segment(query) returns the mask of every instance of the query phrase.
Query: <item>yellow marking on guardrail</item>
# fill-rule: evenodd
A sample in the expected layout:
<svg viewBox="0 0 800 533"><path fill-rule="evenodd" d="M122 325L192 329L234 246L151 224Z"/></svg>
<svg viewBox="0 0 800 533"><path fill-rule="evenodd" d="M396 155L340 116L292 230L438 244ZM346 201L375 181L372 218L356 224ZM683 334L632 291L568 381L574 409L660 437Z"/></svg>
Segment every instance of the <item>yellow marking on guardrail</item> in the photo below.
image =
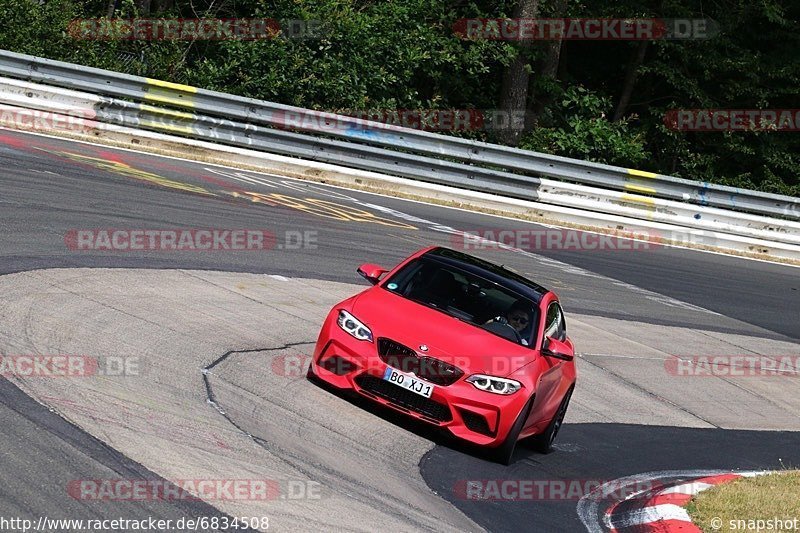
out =
<svg viewBox="0 0 800 533"><path fill-rule="evenodd" d="M161 122L146 120L140 120L139 125L143 127L147 127L176 133L191 134L195 131L191 127L187 126L178 126Z"/></svg>
<svg viewBox="0 0 800 533"><path fill-rule="evenodd" d="M646 217L651 220L656 212L657 208L655 198L631 194L623 193L617 203L623 206L631 207L638 209L647 213Z"/></svg>
<svg viewBox="0 0 800 533"><path fill-rule="evenodd" d="M165 109L145 104L140 104L139 107L141 111L152 114L175 120L188 122L194 120L194 114L183 112L175 110ZM186 134L192 134L194 129L189 125L176 125L171 123L158 120L145 119L141 119L139 124L144 127L148 127L170 132Z"/></svg>
<svg viewBox="0 0 800 533"><path fill-rule="evenodd" d="M191 93L196 93L198 89L194 87L186 85L154 79L147 78L146 80L149 85L151 85L173 90Z"/></svg>
<svg viewBox="0 0 800 533"><path fill-rule="evenodd" d="M161 108L153 106L146 104L140 104L140 109L147 112L160 115L167 116L178 119L183 120L194 120L194 115L190 113L180 111Z"/></svg>
<svg viewBox="0 0 800 533"><path fill-rule="evenodd" d="M182 107L193 108L195 103L191 99L175 97L173 93L157 91L150 91L145 93L144 98L146 101Z"/></svg>
<svg viewBox="0 0 800 533"><path fill-rule="evenodd" d="M655 198L624 193L621 196L621 200L626 202L639 203L645 204L651 206L655 206Z"/></svg>
<svg viewBox="0 0 800 533"><path fill-rule="evenodd" d="M194 108L194 96L198 89L187 85L180 84L158 80L148 78L144 98L146 101L190 108Z"/></svg>
<svg viewBox="0 0 800 533"><path fill-rule="evenodd" d="M650 194L656 194L657 192L655 188L631 184L626 184L624 188L627 190L641 193Z"/></svg>
<svg viewBox="0 0 800 533"><path fill-rule="evenodd" d="M627 169L629 174L632 175L640 177L649 178L655 178L659 175L656 173L650 172L633 169Z"/></svg>

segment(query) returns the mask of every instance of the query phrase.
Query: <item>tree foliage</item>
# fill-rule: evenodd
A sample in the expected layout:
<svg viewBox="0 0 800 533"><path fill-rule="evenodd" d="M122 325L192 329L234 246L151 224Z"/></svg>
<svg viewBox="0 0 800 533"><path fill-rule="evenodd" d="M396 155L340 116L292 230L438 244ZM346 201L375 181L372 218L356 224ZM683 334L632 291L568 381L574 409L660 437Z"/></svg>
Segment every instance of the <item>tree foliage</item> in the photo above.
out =
<svg viewBox="0 0 800 533"><path fill-rule="evenodd" d="M718 23L720 34L705 40L657 40L646 43L618 41L564 41L560 46L539 42L527 47L513 42L461 38L453 32L453 22L463 18L512 16L519 5L516 1L386 0L111 0L40 0L0 0L0 48L172 81L309 108L329 110L428 109L496 109L504 99L503 77L521 56L531 75L516 78L526 80L527 107L535 119L514 142L523 148L713 182L799 196L800 132L678 132L665 127L664 114L673 109L800 109L800 3L790 0L666 0L639 2L628 0L539 0L539 16L709 18ZM236 17L266 17L282 20L321 21L319 38L248 41L98 41L74 39L68 30L73 19L105 17L111 7L114 18L150 17L213 18ZM493 142L505 140L496 130L455 133Z"/></svg>

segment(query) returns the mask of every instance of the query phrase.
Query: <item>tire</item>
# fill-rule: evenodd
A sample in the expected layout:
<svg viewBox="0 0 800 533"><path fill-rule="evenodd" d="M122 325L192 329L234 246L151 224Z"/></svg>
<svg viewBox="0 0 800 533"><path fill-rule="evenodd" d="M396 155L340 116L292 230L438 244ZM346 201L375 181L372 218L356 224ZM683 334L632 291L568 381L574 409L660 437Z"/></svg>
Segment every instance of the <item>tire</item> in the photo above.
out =
<svg viewBox="0 0 800 533"><path fill-rule="evenodd" d="M517 419L502 444L496 448L492 449L488 454L489 458L495 462L508 466L511 462L516 445L521 431L528 417L533 406L533 395L524 406Z"/></svg>
<svg viewBox="0 0 800 533"><path fill-rule="evenodd" d="M542 454L550 454L553 450L553 444L562 424L574 389L574 385L569 388L562 401L556 413L545 431L541 434L535 436L530 439L531 448Z"/></svg>
<svg viewBox="0 0 800 533"><path fill-rule="evenodd" d="M314 363L309 363L309 364L306 375L307 380L318 385L321 381L314 372L312 367Z"/></svg>

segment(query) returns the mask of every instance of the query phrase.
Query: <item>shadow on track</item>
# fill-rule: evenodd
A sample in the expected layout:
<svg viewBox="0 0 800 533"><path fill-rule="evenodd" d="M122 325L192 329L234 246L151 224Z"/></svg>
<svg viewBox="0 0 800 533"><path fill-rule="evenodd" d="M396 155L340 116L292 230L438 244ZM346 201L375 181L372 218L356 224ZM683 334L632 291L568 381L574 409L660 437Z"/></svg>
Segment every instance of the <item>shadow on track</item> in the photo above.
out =
<svg viewBox="0 0 800 533"><path fill-rule="evenodd" d="M485 461L444 446L437 446L422 459L421 466L422 475L431 488L490 531L584 531L575 508L582 493L561 497L552 489L547 497L534 496L511 501L465 499L463 488L467 480L541 480L549 487L558 487L559 480L579 486L594 485L622 477L663 470L766 470L796 467L800 464L800 432L755 431L614 424L567 424L563 427L556 443L556 451L548 455L541 455L520 445L515 456L515 463L507 467Z"/></svg>

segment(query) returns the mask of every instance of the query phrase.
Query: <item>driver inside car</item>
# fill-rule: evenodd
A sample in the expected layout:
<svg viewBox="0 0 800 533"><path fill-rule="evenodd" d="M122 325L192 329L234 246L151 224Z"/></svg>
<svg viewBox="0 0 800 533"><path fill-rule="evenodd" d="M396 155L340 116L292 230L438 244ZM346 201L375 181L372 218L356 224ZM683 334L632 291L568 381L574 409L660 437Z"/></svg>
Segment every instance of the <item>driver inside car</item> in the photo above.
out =
<svg viewBox="0 0 800 533"><path fill-rule="evenodd" d="M508 324L520 335L522 344L527 346L530 334L531 316L531 312L528 306L523 302L518 300L508 308L504 316L499 316L489 320L487 324L495 321Z"/></svg>

